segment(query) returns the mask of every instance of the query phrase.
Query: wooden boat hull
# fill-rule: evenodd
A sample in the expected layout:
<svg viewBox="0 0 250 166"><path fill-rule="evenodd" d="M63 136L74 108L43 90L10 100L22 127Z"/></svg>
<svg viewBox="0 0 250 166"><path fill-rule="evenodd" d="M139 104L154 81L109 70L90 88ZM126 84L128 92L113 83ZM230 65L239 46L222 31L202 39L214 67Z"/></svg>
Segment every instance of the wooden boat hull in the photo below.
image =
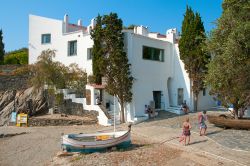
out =
<svg viewBox="0 0 250 166"><path fill-rule="evenodd" d="M62 136L62 148L67 151L70 152L75 152L88 153L105 151L109 148L113 147L122 148L126 148L130 146L131 144L130 134L130 130L128 131L121 131L114 133L113 132L109 133L105 133L85 134L71 134ZM100 138L104 137L106 139L103 139L97 140L98 136Z"/></svg>
<svg viewBox="0 0 250 166"><path fill-rule="evenodd" d="M248 119L232 119L228 117L224 116L208 115L208 121L213 124L220 127L232 128L239 129L248 129L249 131L250 127L250 120Z"/></svg>

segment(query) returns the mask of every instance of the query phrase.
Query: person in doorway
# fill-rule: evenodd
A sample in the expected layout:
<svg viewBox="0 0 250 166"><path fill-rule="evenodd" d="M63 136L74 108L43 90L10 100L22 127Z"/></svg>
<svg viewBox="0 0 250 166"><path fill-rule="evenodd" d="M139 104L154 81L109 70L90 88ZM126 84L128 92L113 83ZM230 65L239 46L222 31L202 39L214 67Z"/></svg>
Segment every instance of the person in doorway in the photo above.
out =
<svg viewBox="0 0 250 166"><path fill-rule="evenodd" d="M101 104L100 99L100 97L98 95L96 98L96 104L99 105Z"/></svg>
<svg viewBox="0 0 250 166"><path fill-rule="evenodd" d="M189 110L189 109L187 105L185 100L182 104L182 108L181 106L183 112L185 113L183 114L188 114Z"/></svg>
<svg viewBox="0 0 250 166"><path fill-rule="evenodd" d="M199 131L200 135L200 136L205 135L206 135L207 126L205 122L207 119L206 111L204 109L203 114L199 114L198 120L199 118L199 123L200 133ZM202 133L203 130L203 135Z"/></svg>
<svg viewBox="0 0 250 166"><path fill-rule="evenodd" d="M146 104L145 107L144 113L147 114L148 114L148 106Z"/></svg>
<svg viewBox="0 0 250 166"><path fill-rule="evenodd" d="M149 119L152 118L153 111L152 110L150 106L151 105L148 105L148 109L147 110Z"/></svg>
<svg viewBox="0 0 250 166"><path fill-rule="evenodd" d="M185 123L184 121L182 128L183 126L183 133L184 141L183 139L184 143L183 143L185 146L190 144L190 139L191 131L190 133L191 128L192 128L190 123L189 122L189 117L187 117L185 121ZM186 143L187 140L186 139L188 138L188 143Z"/></svg>

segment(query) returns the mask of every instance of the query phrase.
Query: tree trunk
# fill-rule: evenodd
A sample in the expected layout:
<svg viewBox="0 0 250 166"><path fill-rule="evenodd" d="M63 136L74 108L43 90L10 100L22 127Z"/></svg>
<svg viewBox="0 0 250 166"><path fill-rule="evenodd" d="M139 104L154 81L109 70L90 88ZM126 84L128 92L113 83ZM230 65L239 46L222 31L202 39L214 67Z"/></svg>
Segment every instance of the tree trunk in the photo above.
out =
<svg viewBox="0 0 250 166"><path fill-rule="evenodd" d="M234 111L235 115L234 113L234 118L237 119L238 119L238 108L235 108Z"/></svg>
<svg viewBox="0 0 250 166"><path fill-rule="evenodd" d="M120 104L121 104L121 123L125 123L125 119L124 108L124 104L122 100Z"/></svg>
<svg viewBox="0 0 250 166"><path fill-rule="evenodd" d="M238 113L240 106L238 104L238 99L235 103L231 103L233 104L233 108L235 115L234 113L234 118L237 119L238 119Z"/></svg>
<svg viewBox="0 0 250 166"><path fill-rule="evenodd" d="M194 112L197 112L198 104L198 95L200 94L195 93L194 96L194 102L193 100L194 104Z"/></svg>

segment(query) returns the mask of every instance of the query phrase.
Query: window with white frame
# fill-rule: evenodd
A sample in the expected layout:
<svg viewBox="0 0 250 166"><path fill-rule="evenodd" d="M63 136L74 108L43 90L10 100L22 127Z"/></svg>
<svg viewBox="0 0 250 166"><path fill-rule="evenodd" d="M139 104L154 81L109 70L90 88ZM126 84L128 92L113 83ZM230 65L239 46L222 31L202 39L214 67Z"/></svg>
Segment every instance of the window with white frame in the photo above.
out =
<svg viewBox="0 0 250 166"><path fill-rule="evenodd" d="M51 34L42 34L41 37L41 43L43 44L47 44L51 43Z"/></svg>
<svg viewBox="0 0 250 166"><path fill-rule="evenodd" d="M73 41L69 41L68 44L68 55L71 56L77 55L77 40Z"/></svg>

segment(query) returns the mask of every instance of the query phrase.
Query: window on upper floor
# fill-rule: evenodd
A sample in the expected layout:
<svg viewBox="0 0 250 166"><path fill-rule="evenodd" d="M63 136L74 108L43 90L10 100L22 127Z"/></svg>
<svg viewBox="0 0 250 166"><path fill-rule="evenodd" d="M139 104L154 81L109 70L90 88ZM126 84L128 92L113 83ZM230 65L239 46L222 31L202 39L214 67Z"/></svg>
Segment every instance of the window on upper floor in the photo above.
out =
<svg viewBox="0 0 250 166"><path fill-rule="evenodd" d="M143 46L143 59L150 60L159 61L164 62L164 50L162 49L156 48L145 46Z"/></svg>
<svg viewBox="0 0 250 166"><path fill-rule="evenodd" d="M41 43L43 44L47 44L51 43L51 34L42 34L41 37Z"/></svg>
<svg viewBox="0 0 250 166"><path fill-rule="evenodd" d="M68 55L71 56L77 55L77 41L76 40L74 41L69 41L68 44Z"/></svg>
<svg viewBox="0 0 250 166"><path fill-rule="evenodd" d="M93 49L92 48L88 48L87 51L87 60L91 60L92 58L92 53Z"/></svg>

